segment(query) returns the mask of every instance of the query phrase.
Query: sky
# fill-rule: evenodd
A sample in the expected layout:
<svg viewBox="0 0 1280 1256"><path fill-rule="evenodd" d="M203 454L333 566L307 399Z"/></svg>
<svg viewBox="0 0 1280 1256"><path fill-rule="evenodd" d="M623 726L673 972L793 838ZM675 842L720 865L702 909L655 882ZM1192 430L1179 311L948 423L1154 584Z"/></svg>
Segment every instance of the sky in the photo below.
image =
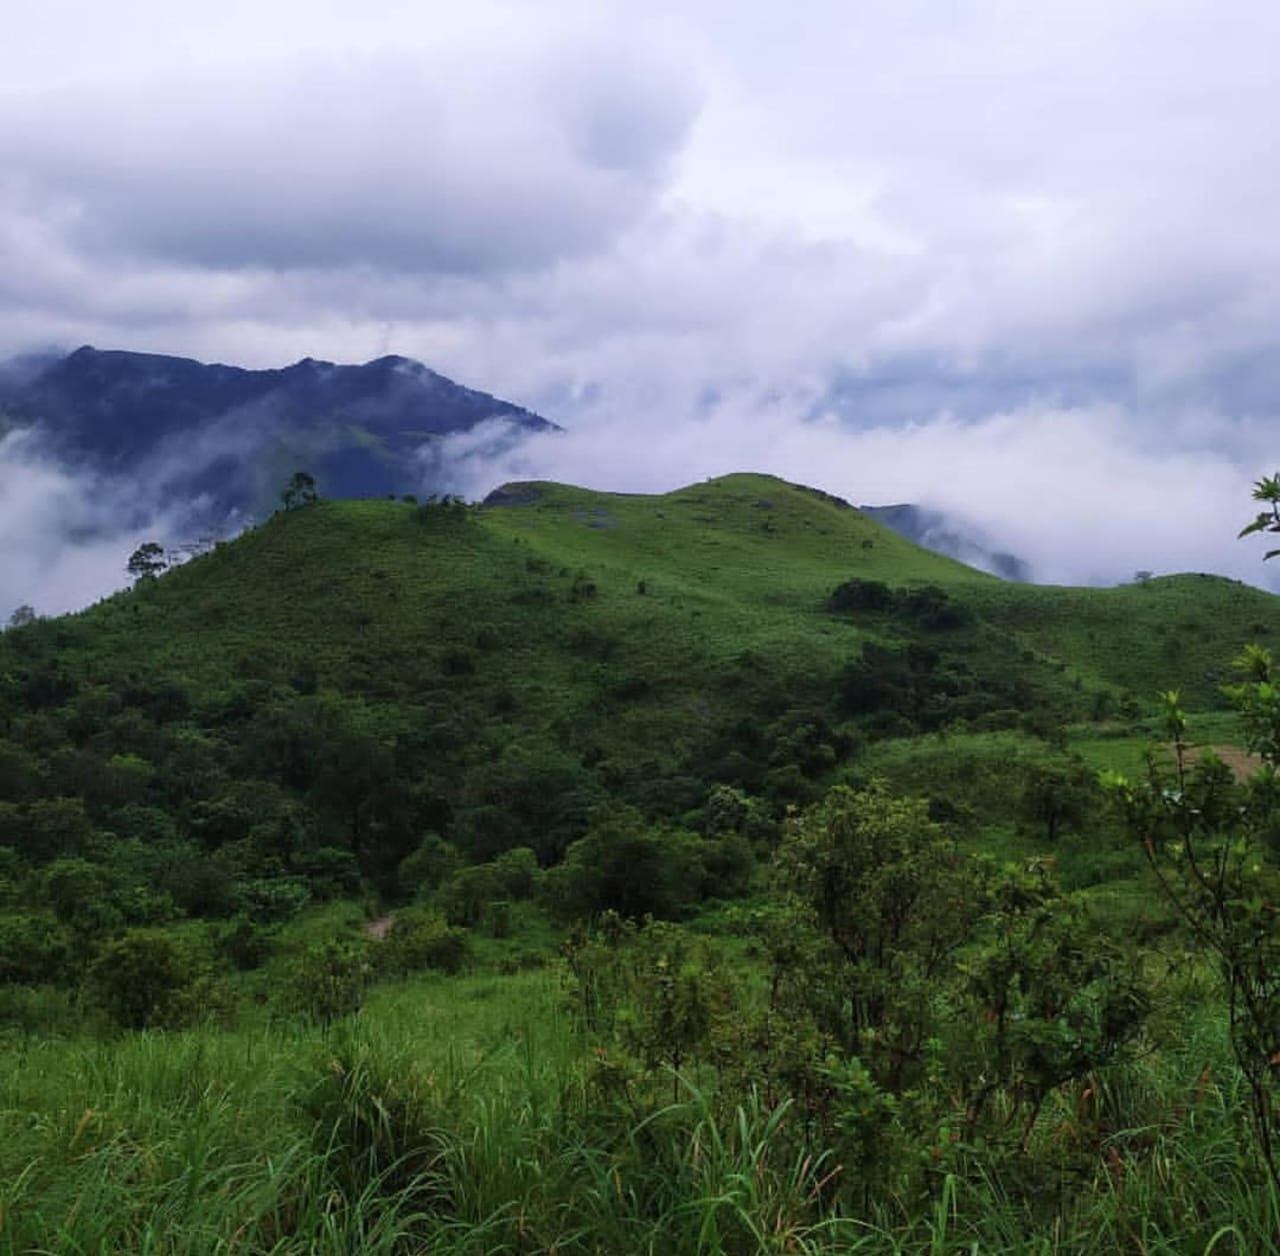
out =
<svg viewBox="0 0 1280 1256"><path fill-rule="evenodd" d="M1052 581L1113 582L1137 570L1210 570L1262 582L1261 546L1236 541L1254 479L1275 470L1280 365L1280 76L1274 74L1280 7L1257 0L793 0L789 3L436 0L187 0L6 0L0 12L0 357L88 343L268 367L311 356L351 362L395 352L547 415L569 433L532 440L497 461L458 441L459 485L476 494L513 475L564 479L596 487L652 492L734 469L766 470L869 503L914 501L948 511ZM76 542L131 486L81 484L12 437L0 444L0 594L61 609L109 588L104 554Z"/></svg>

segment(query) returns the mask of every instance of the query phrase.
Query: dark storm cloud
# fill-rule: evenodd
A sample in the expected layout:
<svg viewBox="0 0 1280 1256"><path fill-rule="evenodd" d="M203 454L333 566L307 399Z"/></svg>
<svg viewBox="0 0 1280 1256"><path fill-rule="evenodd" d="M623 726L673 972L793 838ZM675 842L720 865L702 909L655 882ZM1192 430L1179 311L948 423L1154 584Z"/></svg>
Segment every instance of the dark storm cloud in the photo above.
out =
<svg viewBox="0 0 1280 1256"><path fill-rule="evenodd" d="M71 246L94 255L128 255L214 270L373 267L419 274L499 272L541 267L602 246L649 208L666 160L684 138L695 102L687 86L655 69L623 62L586 73L548 61L516 67L440 65L425 57L388 53L279 66L268 76L225 72L125 89L26 94L0 117L0 162L22 175L10 189L11 202L55 219Z"/></svg>

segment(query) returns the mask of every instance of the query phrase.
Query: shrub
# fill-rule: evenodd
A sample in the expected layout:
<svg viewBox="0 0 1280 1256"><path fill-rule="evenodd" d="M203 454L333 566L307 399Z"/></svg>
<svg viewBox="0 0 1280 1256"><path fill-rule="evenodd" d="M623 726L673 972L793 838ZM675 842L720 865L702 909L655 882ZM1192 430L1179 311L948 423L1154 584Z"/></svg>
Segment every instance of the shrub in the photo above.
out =
<svg viewBox="0 0 1280 1256"><path fill-rule="evenodd" d="M264 924L279 923L290 919L305 907L311 896L305 881L300 877L255 878L243 886L242 898L247 914L254 922Z"/></svg>
<svg viewBox="0 0 1280 1256"><path fill-rule="evenodd" d="M828 600L828 609L835 612L869 611L876 612L892 610L896 600L894 591L882 582L855 578L841 584L833 591Z"/></svg>
<svg viewBox="0 0 1280 1256"><path fill-rule="evenodd" d="M294 866L306 879L307 884L316 897L323 900L351 895L359 890L360 880L358 865L351 851L332 846L324 846L298 856L294 861Z"/></svg>
<svg viewBox="0 0 1280 1256"><path fill-rule="evenodd" d="M78 858L56 860L46 867L42 880L45 900L61 923L66 925L83 939L113 932L122 924L122 915L116 904L117 891L110 871L104 866Z"/></svg>
<svg viewBox="0 0 1280 1256"><path fill-rule="evenodd" d="M258 969L270 958L276 948L275 936L271 930L260 926L246 916L241 916L218 931L215 942L218 954L240 972Z"/></svg>
<svg viewBox="0 0 1280 1256"><path fill-rule="evenodd" d="M461 863L461 858L457 848L434 833L429 833L422 840L417 849L400 862L397 873L397 881L401 893L410 898L427 896L443 886L457 871Z"/></svg>
<svg viewBox="0 0 1280 1256"><path fill-rule="evenodd" d="M438 901L449 923L473 928L481 922L490 902L501 896L501 888L492 864L481 864L462 869L443 887L438 896Z"/></svg>
<svg viewBox="0 0 1280 1256"><path fill-rule="evenodd" d="M289 1000L295 1010L325 1025L341 1017L355 1014L360 1010L372 971L365 940L335 938L313 945L295 961L290 977Z"/></svg>
<svg viewBox="0 0 1280 1256"><path fill-rule="evenodd" d="M24 914L0 917L0 982L32 985L59 981L64 976L71 952L71 938L65 929L47 917Z"/></svg>
<svg viewBox="0 0 1280 1256"><path fill-rule="evenodd" d="M548 902L554 911L571 919L588 917L611 910L623 917L637 919L648 915L669 919L681 915L699 893L702 872L699 843L691 834L676 830L648 828L637 816L624 815L613 818L570 847L562 865L547 874Z"/></svg>
<svg viewBox="0 0 1280 1256"><path fill-rule="evenodd" d="M451 926L440 912L422 907L411 907L398 912L389 933L377 952L378 966L389 972L401 974L427 969L453 974L460 970L468 957L469 945L465 931Z"/></svg>
<svg viewBox="0 0 1280 1256"><path fill-rule="evenodd" d="M748 838L741 834L730 832L717 838L704 841L702 845L702 856L705 873L703 892L705 897L726 898L742 897L749 892L756 864L754 850Z"/></svg>
<svg viewBox="0 0 1280 1256"><path fill-rule="evenodd" d="M533 851L526 847L518 847L506 852L493 861L492 866L497 883L506 898L519 901L530 898L534 891L539 870L537 859Z"/></svg>
<svg viewBox="0 0 1280 1256"><path fill-rule="evenodd" d="M199 973L197 964L189 949L173 936L160 931L137 929L107 943L100 951L89 972L90 985L99 1002L120 1026L132 1029L178 1025L190 1019L196 1007L194 995Z"/></svg>
<svg viewBox="0 0 1280 1256"><path fill-rule="evenodd" d="M490 936L496 939L505 939L512 936L514 928L512 905L508 900L498 900L490 903L485 914L485 924Z"/></svg>

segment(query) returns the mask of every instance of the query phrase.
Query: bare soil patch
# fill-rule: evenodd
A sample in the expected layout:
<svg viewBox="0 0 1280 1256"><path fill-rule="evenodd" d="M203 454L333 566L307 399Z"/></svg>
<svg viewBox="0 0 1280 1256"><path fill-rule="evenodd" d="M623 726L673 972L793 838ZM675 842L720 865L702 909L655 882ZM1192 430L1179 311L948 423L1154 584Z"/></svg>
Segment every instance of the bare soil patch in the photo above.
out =
<svg viewBox="0 0 1280 1256"><path fill-rule="evenodd" d="M1227 744L1209 744L1187 743L1188 762L1194 762L1203 750L1210 750L1230 768L1238 782L1248 779L1264 766L1263 761L1259 756L1249 753L1241 747ZM1171 760L1173 753L1172 745L1166 745L1161 748Z"/></svg>

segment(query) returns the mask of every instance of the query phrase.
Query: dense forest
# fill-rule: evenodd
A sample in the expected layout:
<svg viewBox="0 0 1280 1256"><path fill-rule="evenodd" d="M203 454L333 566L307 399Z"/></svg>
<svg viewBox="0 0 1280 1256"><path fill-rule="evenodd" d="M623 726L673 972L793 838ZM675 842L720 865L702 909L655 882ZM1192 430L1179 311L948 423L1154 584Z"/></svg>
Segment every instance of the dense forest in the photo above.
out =
<svg viewBox="0 0 1280 1256"><path fill-rule="evenodd" d="M1280 1017L1274 910L1280 837L1280 710L1268 650L1280 641L1280 602L1248 585L1200 574L1142 579L1112 590L1010 584L919 549L838 499L768 477L736 474L657 497L610 495L547 483L509 484L479 507L451 499L322 501L296 494L267 522L169 571L139 562L135 586L75 616L17 621L0 640L0 1243L13 1252L1258 1252L1280 1235L1276 1086Z"/></svg>

